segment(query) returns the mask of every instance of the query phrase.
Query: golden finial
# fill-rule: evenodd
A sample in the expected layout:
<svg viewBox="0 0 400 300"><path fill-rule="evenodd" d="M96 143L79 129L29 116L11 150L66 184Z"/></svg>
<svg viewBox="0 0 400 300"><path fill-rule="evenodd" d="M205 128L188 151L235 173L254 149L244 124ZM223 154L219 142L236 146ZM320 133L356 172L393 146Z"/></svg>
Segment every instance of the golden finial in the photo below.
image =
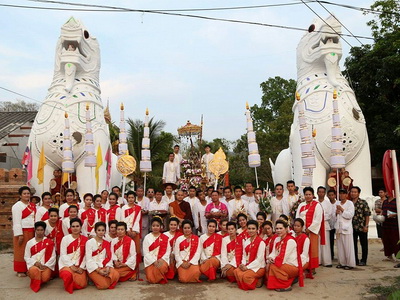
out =
<svg viewBox="0 0 400 300"><path fill-rule="evenodd" d="M68 114L69 113L65 112L65 118L68 118Z"/></svg>
<svg viewBox="0 0 400 300"><path fill-rule="evenodd" d="M246 110L249 110L249 105L247 101L246 102Z"/></svg>
<svg viewBox="0 0 400 300"><path fill-rule="evenodd" d="M333 99L337 99L337 95L338 95L336 88L333 92Z"/></svg>
<svg viewBox="0 0 400 300"><path fill-rule="evenodd" d="M315 138L317 133L317 130L315 129L313 129L312 133L312 137Z"/></svg>
<svg viewBox="0 0 400 300"><path fill-rule="evenodd" d="M86 104L86 110L89 110L90 105L88 101Z"/></svg>
<svg viewBox="0 0 400 300"><path fill-rule="evenodd" d="M149 115L149 111L147 107L146 110L146 115Z"/></svg>
<svg viewBox="0 0 400 300"><path fill-rule="evenodd" d="M122 110L124 110L124 105L125 104L121 103L120 108Z"/></svg>
<svg viewBox="0 0 400 300"><path fill-rule="evenodd" d="M297 91L296 93L296 100L299 101L300 99L300 95Z"/></svg>

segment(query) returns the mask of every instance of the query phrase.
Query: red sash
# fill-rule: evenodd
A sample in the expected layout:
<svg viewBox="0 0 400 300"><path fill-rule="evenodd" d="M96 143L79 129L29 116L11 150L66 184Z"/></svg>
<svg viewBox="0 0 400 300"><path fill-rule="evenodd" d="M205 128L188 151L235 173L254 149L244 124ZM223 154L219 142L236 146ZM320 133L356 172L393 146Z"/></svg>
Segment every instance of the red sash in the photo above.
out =
<svg viewBox="0 0 400 300"><path fill-rule="evenodd" d="M199 242L199 237L193 234L191 234L191 237L189 242L186 238L180 243L179 247L180 251L182 251L186 249L190 246L191 247L190 250L189 257L188 261L190 261L194 256L197 250Z"/></svg>
<svg viewBox="0 0 400 300"><path fill-rule="evenodd" d="M242 261L243 251L243 242L241 238L237 237L235 239L227 244L227 252L229 253L233 251L235 251L235 255L236 265L238 266L240 265Z"/></svg>
<svg viewBox="0 0 400 300"><path fill-rule="evenodd" d="M105 240L103 240L101 247L100 247L96 250L92 252L92 256L96 256L97 255L103 251L103 248L106 252L106 254L105 258L102 263L103 265L103 267L105 267L109 261L110 261L112 257L111 250L111 243Z"/></svg>
<svg viewBox="0 0 400 300"><path fill-rule="evenodd" d="M238 236L239 237L243 240L245 240L249 238L249 235L246 228L245 230L241 232Z"/></svg>
<svg viewBox="0 0 400 300"><path fill-rule="evenodd" d="M305 224L307 229L310 225L311 226L313 220L316 207L319 203L320 202L314 201L313 201L309 204L307 204L301 208L300 212L301 212L307 209L306 216L306 220ZM322 218L320 230L319 234L321 238L320 240L320 244L323 245L325 245L325 231L324 216L322 213ZM308 209L307 207L308 205Z"/></svg>
<svg viewBox="0 0 400 300"><path fill-rule="evenodd" d="M171 247L173 248L174 246L174 244L176 240L179 236L183 235L181 232L177 231L176 231L174 236L171 238L170 238L169 242Z"/></svg>
<svg viewBox="0 0 400 300"><path fill-rule="evenodd" d="M130 250L131 244L133 241L130 237L126 236L125 235L122 239L117 242L114 246L114 252L115 252L122 246L122 263L126 263L127 260L130 253Z"/></svg>
<svg viewBox="0 0 400 300"><path fill-rule="evenodd" d="M309 237L304 233L302 233L302 234L296 237L295 238L295 239L297 243L297 248L298 254L300 257L301 259L301 255L302 253L304 248L304 244L306 240ZM308 278L313 278L312 273L311 263L309 263L309 267ZM309 259L311 256L311 247L309 247ZM302 262L301 262L302 264L304 263Z"/></svg>
<svg viewBox="0 0 400 300"><path fill-rule="evenodd" d="M36 212L36 205L34 203L30 202L29 202L25 209L22 212L22 219L24 219L29 216L30 216L33 211L35 216Z"/></svg>
<svg viewBox="0 0 400 300"><path fill-rule="evenodd" d="M78 246L80 248L80 252L79 265L80 266L82 262L85 255L86 241L87 243L88 238L82 235L81 235L77 238L67 246L67 254L70 254L77 250Z"/></svg>
<svg viewBox="0 0 400 300"><path fill-rule="evenodd" d="M168 246L168 238L165 234L161 234L149 247L149 251L152 251L158 247L160 247L158 253L157 259L161 259L165 254L167 250Z"/></svg>
<svg viewBox="0 0 400 300"><path fill-rule="evenodd" d="M35 245L30 249L31 255L32 256L40 252L45 248L44 261L46 264L47 262L52 256L54 248L54 244L52 240L47 238L44 238L44 239Z"/></svg>
<svg viewBox="0 0 400 300"><path fill-rule="evenodd" d="M58 255L59 254L61 241L64 235L62 229L62 221L60 220L58 220L52 231L47 235L47 238L51 239L56 245L56 249Z"/></svg>
<svg viewBox="0 0 400 300"><path fill-rule="evenodd" d="M289 240L296 240L291 235L287 234L285 238L277 243L276 245L276 249L279 253L275 258L274 264L278 267L280 267L283 265L287 244ZM299 286L302 287L304 286L304 277L301 259L299 252L299 247L297 247L297 256L298 266L299 282Z"/></svg>
<svg viewBox="0 0 400 300"><path fill-rule="evenodd" d="M215 233L210 236L204 241L203 246L204 249L214 244L212 256L216 256L221 254L222 242L223 237L219 234Z"/></svg>
<svg viewBox="0 0 400 300"><path fill-rule="evenodd" d="M257 258L257 254L259 246L261 242L264 242L263 239L258 236L256 236L252 242L250 244L245 247L245 251L249 258L249 260L246 265L250 264L252 262Z"/></svg>
<svg viewBox="0 0 400 300"><path fill-rule="evenodd" d="M125 219L133 213L135 213L132 224L132 227L134 223L135 225L136 220L138 215L141 210L141 207L138 205L134 205L134 207L131 207L126 210L125 211ZM141 224L140 225L140 232L141 230ZM141 222L141 220L139 221ZM129 227L128 229L130 229Z"/></svg>
<svg viewBox="0 0 400 300"><path fill-rule="evenodd" d="M116 216L116 212L119 207L119 205L114 205L112 208L111 206L107 212L108 216L108 220L115 220Z"/></svg>
<svg viewBox="0 0 400 300"><path fill-rule="evenodd" d="M45 221L49 219L49 214L47 210L44 215L43 213L43 216L41 217L41 221Z"/></svg>
<svg viewBox="0 0 400 300"><path fill-rule="evenodd" d="M69 217L69 213L68 208L64 211L64 218L65 218ZM68 205L68 207L72 205L78 206L77 207L79 213L79 205L77 202L76 204L74 203L70 205Z"/></svg>
<svg viewBox="0 0 400 300"><path fill-rule="evenodd" d="M276 238L277 238L277 234L273 234L272 236L267 238L265 241L267 248L268 246L268 251L271 252L273 248L273 244Z"/></svg>

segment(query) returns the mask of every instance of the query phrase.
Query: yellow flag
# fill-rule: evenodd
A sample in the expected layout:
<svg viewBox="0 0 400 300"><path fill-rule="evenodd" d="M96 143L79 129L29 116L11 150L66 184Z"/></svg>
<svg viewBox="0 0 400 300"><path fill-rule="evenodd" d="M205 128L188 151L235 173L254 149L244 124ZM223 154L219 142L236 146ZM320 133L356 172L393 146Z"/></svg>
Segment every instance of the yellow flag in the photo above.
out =
<svg viewBox="0 0 400 300"><path fill-rule="evenodd" d="M97 164L95 169L96 187L96 193L98 193L99 185L99 170L101 166L103 163L102 152L100 144L99 144L97 152L96 162Z"/></svg>
<svg viewBox="0 0 400 300"><path fill-rule="evenodd" d="M44 180L44 168L46 164L46 160L44 152L44 146L42 143L42 146L39 160L37 173L38 183L38 184L42 184Z"/></svg>
<svg viewBox="0 0 400 300"><path fill-rule="evenodd" d="M62 185L63 185L67 182L68 182L69 173L63 172L62 177Z"/></svg>

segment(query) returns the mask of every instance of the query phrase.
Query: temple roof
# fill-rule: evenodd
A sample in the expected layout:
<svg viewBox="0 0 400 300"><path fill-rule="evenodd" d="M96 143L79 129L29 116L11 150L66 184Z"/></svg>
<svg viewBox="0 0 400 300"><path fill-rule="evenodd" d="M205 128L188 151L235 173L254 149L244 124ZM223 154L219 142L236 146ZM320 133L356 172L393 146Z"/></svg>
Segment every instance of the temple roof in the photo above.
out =
<svg viewBox="0 0 400 300"><path fill-rule="evenodd" d="M17 129L23 125L27 122L33 122L37 113L36 111L31 111L27 112L0 112L0 139L6 136Z"/></svg>

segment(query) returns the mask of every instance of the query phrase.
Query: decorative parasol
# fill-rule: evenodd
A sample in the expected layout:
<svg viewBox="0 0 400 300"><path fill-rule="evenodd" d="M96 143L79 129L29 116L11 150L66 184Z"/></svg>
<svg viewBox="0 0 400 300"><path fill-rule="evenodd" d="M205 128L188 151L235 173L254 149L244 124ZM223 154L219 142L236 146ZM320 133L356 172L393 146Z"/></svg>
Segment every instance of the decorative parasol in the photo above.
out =
<svg viewBox="0 0 400 300"><path fill-rule="evenodd" d="M217 188L218 180L219 177L224 174L229 170L229 164L227 160L226 161L226 156L224 152L221 147L220 147L218 151L215 153L213 158L209 163L209 169L214 175L216 179L215 182L215 189Z"/></svg>

